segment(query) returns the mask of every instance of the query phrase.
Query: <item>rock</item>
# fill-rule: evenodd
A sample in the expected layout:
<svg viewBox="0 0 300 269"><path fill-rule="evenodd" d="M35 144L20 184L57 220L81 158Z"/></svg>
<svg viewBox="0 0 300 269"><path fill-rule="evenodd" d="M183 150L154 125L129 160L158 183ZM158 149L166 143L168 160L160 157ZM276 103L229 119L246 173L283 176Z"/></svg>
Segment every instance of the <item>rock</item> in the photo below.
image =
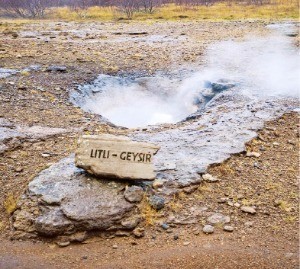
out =
<svg viewBox="0 0 300 269"><path fill-rule="evenodd" d="M207 221L211 224L214 225L228 223L230 222L230 217L228 216L223 215L219 213L214 213L214 214L209 217L208 217Z"/></svg>
<svg viewBox="0 0 300 269"><path fill-rule="evenodd" d="M191 243L189 242L183 242L184 247L185 246L187 246Z"/></svg>
<svg viewBox="0 0 300 269"><path fill-rule="evenodd" d="M70 241L65 241L63 242L56 242L56 244L60 247L66 247L70 245Z"/></svg>
<svg viewBox="0 0 300 269"><path fill-rule="evenodd" d="M198 189L198 185L194 185L187 187L183 188L183 190L186 194L190 194L194 192Z"/></svg>
<svg viewBox="0 0 300 269"><path fill-rule="evenodd" d="M108 181L94 178L88 175L74 165L74 157L70 156L44 170L35 178L29 184L27 190L20 200L20 208L15 211L13 217L13 224L16 230L21 230L30 233L36 233L47 236L54 236L66 234L71 235L81 231L106 230L110 228L117 229L132 228L136 225L139 214L134 203L128 202L120 190L125 188L125 183ZM31 213L36 209L40 212L37 216ZM129 219L136 219L130 223Z"/></svg>
<svg viewBox="0 0 300 269"><path fill-rule="evenodd" d="M208 182L216 182L220 181L218 178L214 177L210 174L206 174L202 175L203 180L204 180Z"/></svg>
<svg viewBox="0 0 300 269"><path fill-rule="evenodd" d="M17 167L13 169L15 170L15 172L19 173L23 171L23 168L21 167Z"/></svg>
<svg viewBox="0 0 300 269"><path fill-rule="evenodd" d="M123 237L129 237L130 235L130 233L126 231L118 230L115 234L116 236Z"/></svg>
<svg viewBox="0 0 300 269"><path fill-rule="evenodd" d="M218 203L226 203L228 200L229 199L225 197L221 197L218 201Z"/></svg>
<svg viewBox="0 0 300 269"><path fill-rule="evenodd" d="M173 162L165 162L161 168L160 167L160 171L169 170L175 170L176 168L176 164Z"/></svg>
<svg viewBox="0 0 300 269"><path fill-rule="evenodd" d="M163 208L164 208L165 204L165 199L162 197L155 195L154 195L149 198L149 203L154 209L159 210Z"/></svg>
<svg viewBox="0 0 300 269"><path fill-rule="evenodd" d="M155 174L153 170L153 156L158 151L160 147L153 144L131 141L126 137L107 135L90 136L84 135L79 139L75 159L76 166L84 169L91 174L107 177L113 177L125 179L151 180L155 178Z"/></svg>
<svg viewBox="0 0 300 269"><path fill-rule="evenodd" d="M238 208L242 205L241 204L237 202L233 204L235 205L234 206Z"/></svg>
<svg viewBox="0 0 300 269"><path fill-rule="evenodd" d="M164 184L163 180L159 179L155 179L152 185L154 189L157 189L163 187L163 183Z"/></svg>
<svg viewBox="0 0 300 269"><path fill-rule="evenodd" d="M138 238L144 237L145 235L145 233L144 228L143 228L137 227L139 228L135 228L133 231L133 235Z"/></svg>
<svg viewBox="0 0 300 269"><path fill-rule="evenodd" d="M138 186L132 186L125 189L124 196L127 201L132 202L140 202L143 198L144 192L142 188Z"/></svg>
<svg viewBox="0 0 300 269"><path fill-rule="evenodd" d="M248 206L243 206L240 208L242 210L240 211L251 214L256 214L256 211L254 207Z"/></svg>
<svg viewBox="0 0 300 269"><path fill-rule="evenodd" d="M256 157L256 158L260 157L261 154L257 152L247 152L246 155L248 157Z"/></svg>
<svg viewBox="0 0 300 269"><path fill-rule="evenodd" d="M214 227L210 225L205 225L203 228L203 232L206 234L212 234L214 231Z"/></svg>
<svg viewBox="0 0 300 269"><path fill-rule="evenodd" d="M133 218L126 219L121 221L121 225L126 229L130 229L129 230L133 229L139 224L140 220L140 218L138 217L131 217Z"/></svg>
<svg viewBox="0 0 300 269"><path fill-rule="evenodd" d="M179 236L178 235L174 235L173 238L174 240L178 240L179 238Z"/></svg>
<svg viewBox="0 0 300 269"><path fill-rule="evenodd" d="M49 66L46 70L48 72L60 72L64 73L67 72L67 68L66 66L62 66L53 65Z"/></svg>
<svg viewBox="0 0 300 269"><path fill-rule="evenodd" d="M286 36L291 37L297 37L298 35L298 31L296 30L292 31L294 30L289 30L291 31L286 31L285 34Z"/></svg>
<svg viewBox="0 0 300 269"><path fill-rule="evenodd" d="M9 77L10 76L16 75L19 71L14 69L12 69L0 68L0 79Z"/></svg>
<svg viewBox="0 0 300 269"><path fill-rule="evenodd" d="M131 35L148 35L148 32L129 32L126 34Z"/></svg>
<svg viewBox="0 0 300 269"><path fill-rule="evenodd" d="M84 232L78 232L74 234L73 234L69 237L71 242L78 242L82 243L83 242L87 239L88 235L87 232L83 231Z"/></svg>
<svg viewBox="0 0 300 269"><path fill-rule="evenodd" d="M117 249L118 247L116 244L112 246L113 249Z"/></svg>
<svg viewBox="0 0 300 269"><path fill-rule="evenodd" d="M161 226L164 230L168 230L169 229L169 225L165 223L164 222Z"/></svg>
<svg viewBox="0 0 300 269"><path fill-rule="evenodd" d="M235 84L221 81L217 81L219 82L211 83L211 87L214 92L221 92L225 90L227 90L231 88L235 87Z"/></svg>
<svg viewBox="0 0 300 269"><path fill-rule="evenodd" d="M277 207L281 205L282 204L282 200L280 200L276 199L274 202L274 206Z"/></svg>
<svg viewBox="0 0 300 269"><path fill-rule="evenodd" d="M33 140L37 139L50 137L58 134L67 133L74 130L70 130L61 128L55 128L36 126L17 125L3 118L0 118L0 154L8 150L11 150L21 145L21 140L23 143L27 140Z"/></svg>
<svg viewBox="0 0 300 269"><path fill-rule="evenodd" d="M246 223L245 221L245 226L248 227L252 227L254 223L253 221L247 221Z"/></svg>
<svg viewBox="0 0 300 269"><path fill-rule="evenodd" d="M223 227L223 230L229 232L233 232L234 228L232 226L226 225Z"/></svg>

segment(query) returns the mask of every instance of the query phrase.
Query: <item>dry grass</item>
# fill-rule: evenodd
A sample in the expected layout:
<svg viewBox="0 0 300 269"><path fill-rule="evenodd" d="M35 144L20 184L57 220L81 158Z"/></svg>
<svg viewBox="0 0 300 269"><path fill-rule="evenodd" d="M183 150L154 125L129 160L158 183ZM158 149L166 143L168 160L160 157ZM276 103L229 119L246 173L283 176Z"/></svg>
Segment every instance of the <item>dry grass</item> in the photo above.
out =
<svg viewBox="0 0 300 269"><path fill-rule="evenodd" d="M160 216L160 213L156 211L156 210L152 208L148 201L148 197L145 195L142 201L139 206L141 213L142 216L146 226L152 226L156 223Z"/></svg>
<svg viewBox="0 0 300 269"><path fill-rule="evenodd" d="M189 7L172 4L165 5L159 8L156 8L152 15L141 11L134 13L133 20L143 21L150 20L214 20L229 20L252 19L299 19L299 4L297 0L286 1L280 1L276 0L274 3L260 6L258 5L248 5L221 3L216 4L208 7L204 6ZM52 9L48 14L47 19L58 19L70 21L75 20L93 20L108 21L124 19L127 16L115 7L92 7L84 11L80 12L71 11L68 7Z"/></svg>
<svg viewBox="0 0 300 269"><path fill-rule="evenodd" d="M12 193L9 193L6 198L4 202L4 207L6 211L8 214L12 214L15 210L17 206L17 200Z"/></svg>

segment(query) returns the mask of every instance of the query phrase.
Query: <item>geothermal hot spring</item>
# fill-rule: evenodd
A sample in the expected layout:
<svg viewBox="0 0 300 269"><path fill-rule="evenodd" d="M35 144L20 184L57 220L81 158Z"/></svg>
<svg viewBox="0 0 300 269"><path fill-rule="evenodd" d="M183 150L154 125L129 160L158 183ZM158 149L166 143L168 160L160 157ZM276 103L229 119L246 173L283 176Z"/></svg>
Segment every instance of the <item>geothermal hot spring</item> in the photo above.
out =
<svg viewBox="0 0 300 269"><path fill-rule="evenodd" d="M97 79L89 84L79 86L71 95L72 101L86 111L100 115L110 122L116 125L130 128L167 123L176 123L184 120L190 116L205 111L207 106L212 105L212 101L229 89L232 95L243 95L245 99L257 100L285 97L297 98L299 87L299 54L292 44L292 39L283 33L294 25L286 25L271 25L270 28L274 28L274 35L265 38L249 37L240 42L226 41L215 44L208 48L206 55L206 66L174 71L168 74L160 73L153 76L112 76L100 74Z"/></svg>

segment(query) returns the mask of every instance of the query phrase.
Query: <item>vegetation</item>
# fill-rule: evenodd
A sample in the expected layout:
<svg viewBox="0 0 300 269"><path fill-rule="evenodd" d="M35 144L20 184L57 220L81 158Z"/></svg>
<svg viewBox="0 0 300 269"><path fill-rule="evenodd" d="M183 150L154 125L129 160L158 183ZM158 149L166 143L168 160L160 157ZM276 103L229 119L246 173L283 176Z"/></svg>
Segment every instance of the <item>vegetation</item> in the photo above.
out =
<svg viewBox="0 0 300 269"><path fill-rule="evenodd" d="M73 20L101 20L101 21L130 19L139 20L146 20L151 19L160 20L196 19L205 20L228 20L251 19L283 19L288 18L299 19L299 0L252 0L238 1L227 0L223 1L213 0L175 0L171 1L165 0L54 0L50 1L42 0L0 0L0 15L8 17L37 18Z"/></svg>
<svg viewBox="0 0 300 269"><path fill-rule="evenodd" d="M4 206L6 210L6 211L8 214L12 214L15 210L17 206L17 201L13 194L11 193L9 193L6 198L4 202Z"/></svg>

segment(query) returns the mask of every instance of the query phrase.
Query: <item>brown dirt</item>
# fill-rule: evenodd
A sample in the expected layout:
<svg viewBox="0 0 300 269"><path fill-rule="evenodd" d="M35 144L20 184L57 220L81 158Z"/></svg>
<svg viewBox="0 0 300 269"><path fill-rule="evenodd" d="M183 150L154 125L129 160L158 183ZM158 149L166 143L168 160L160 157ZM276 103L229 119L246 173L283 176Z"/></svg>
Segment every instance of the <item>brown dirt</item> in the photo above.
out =
<svg viewBox="0 0 300 269"><path fill-rule="evenodd" d="M299 117L297 113L289 113L278 119L267 123L257 139L252 140L247 146L248 150L261 153L261 157L246 157L245 153L237 154L222 164L211 167L209 172L222 180L217 183L202 183L194 193L188 195L183 192L174 198L159 215L148 215L146 221L158 223L171 212L176 216L189 215L192 207L207 207L210 212L220 212L231 217L231 225L235 227L232 233L224 232L221 227L217 227L214 235L204 235L201 230L205 221L183 225L175 225L165 232L158 224L147 226L145 238L119 237L111 238L102 234L97 235L83 244L72 245L66 248L60 248L50 240L38 241L9 241L9 206L13 207L15 201L24 190L29 181L42 169L74 151L76 139L79 133L121 132L111 127L97 123L97 117L83 112L68 102L68 91L77 84L92 80L98 73L135 72L149 73L161 69L172 68L173 64L192 67L195 63L203 63L202 54L209 43L226 38L242 38L250 32L262 35L268 34L263 22L193 23L169 22L137 25L133 24L94 23L92 36L78 37L74 34L58 34L74 30L89 29L89 23L72 23L66 26L62 23L47 23L27 24L20 27L13 24L0 26L0 48L1 66L7 68L17 68L26 67L32 64L41 64L43 69L29 74L20 74L1 81L0 100L0 116L19 124L51 126L49 127L79 128L83 131L65 134L36 142L25 142L17 149L0 156L0 239L0 268L267 268L299 268L299 194L297 177L299 173ZM174 46L167 43L135 43L135 37L128 37L125 33L142 30L154 34L160 34L177 38L187 35L189 41L179 40ZM55 38L50 38L48 43L43 38L22 38L22 31L47 32L51 30L55 31ZM256 215L250 215L241 212L239 208L232 206L230 202L256 206ZM67 66L68 73L50 73L42 70L51 64L61 64ZM126 42L106 43L102 40L113 40L120 37L129 38ZM14 39L8 32L8 28L18 32L20 37ZM46 158L40 156L44 152L51 152L53 156ZM226 203L219 203L220 198L227 198ZM174 235L178 235L179 239L174 241ZM17 172L17 167L21 167L22 171ZM41 86L45 91L38 90Z"/></svg>

